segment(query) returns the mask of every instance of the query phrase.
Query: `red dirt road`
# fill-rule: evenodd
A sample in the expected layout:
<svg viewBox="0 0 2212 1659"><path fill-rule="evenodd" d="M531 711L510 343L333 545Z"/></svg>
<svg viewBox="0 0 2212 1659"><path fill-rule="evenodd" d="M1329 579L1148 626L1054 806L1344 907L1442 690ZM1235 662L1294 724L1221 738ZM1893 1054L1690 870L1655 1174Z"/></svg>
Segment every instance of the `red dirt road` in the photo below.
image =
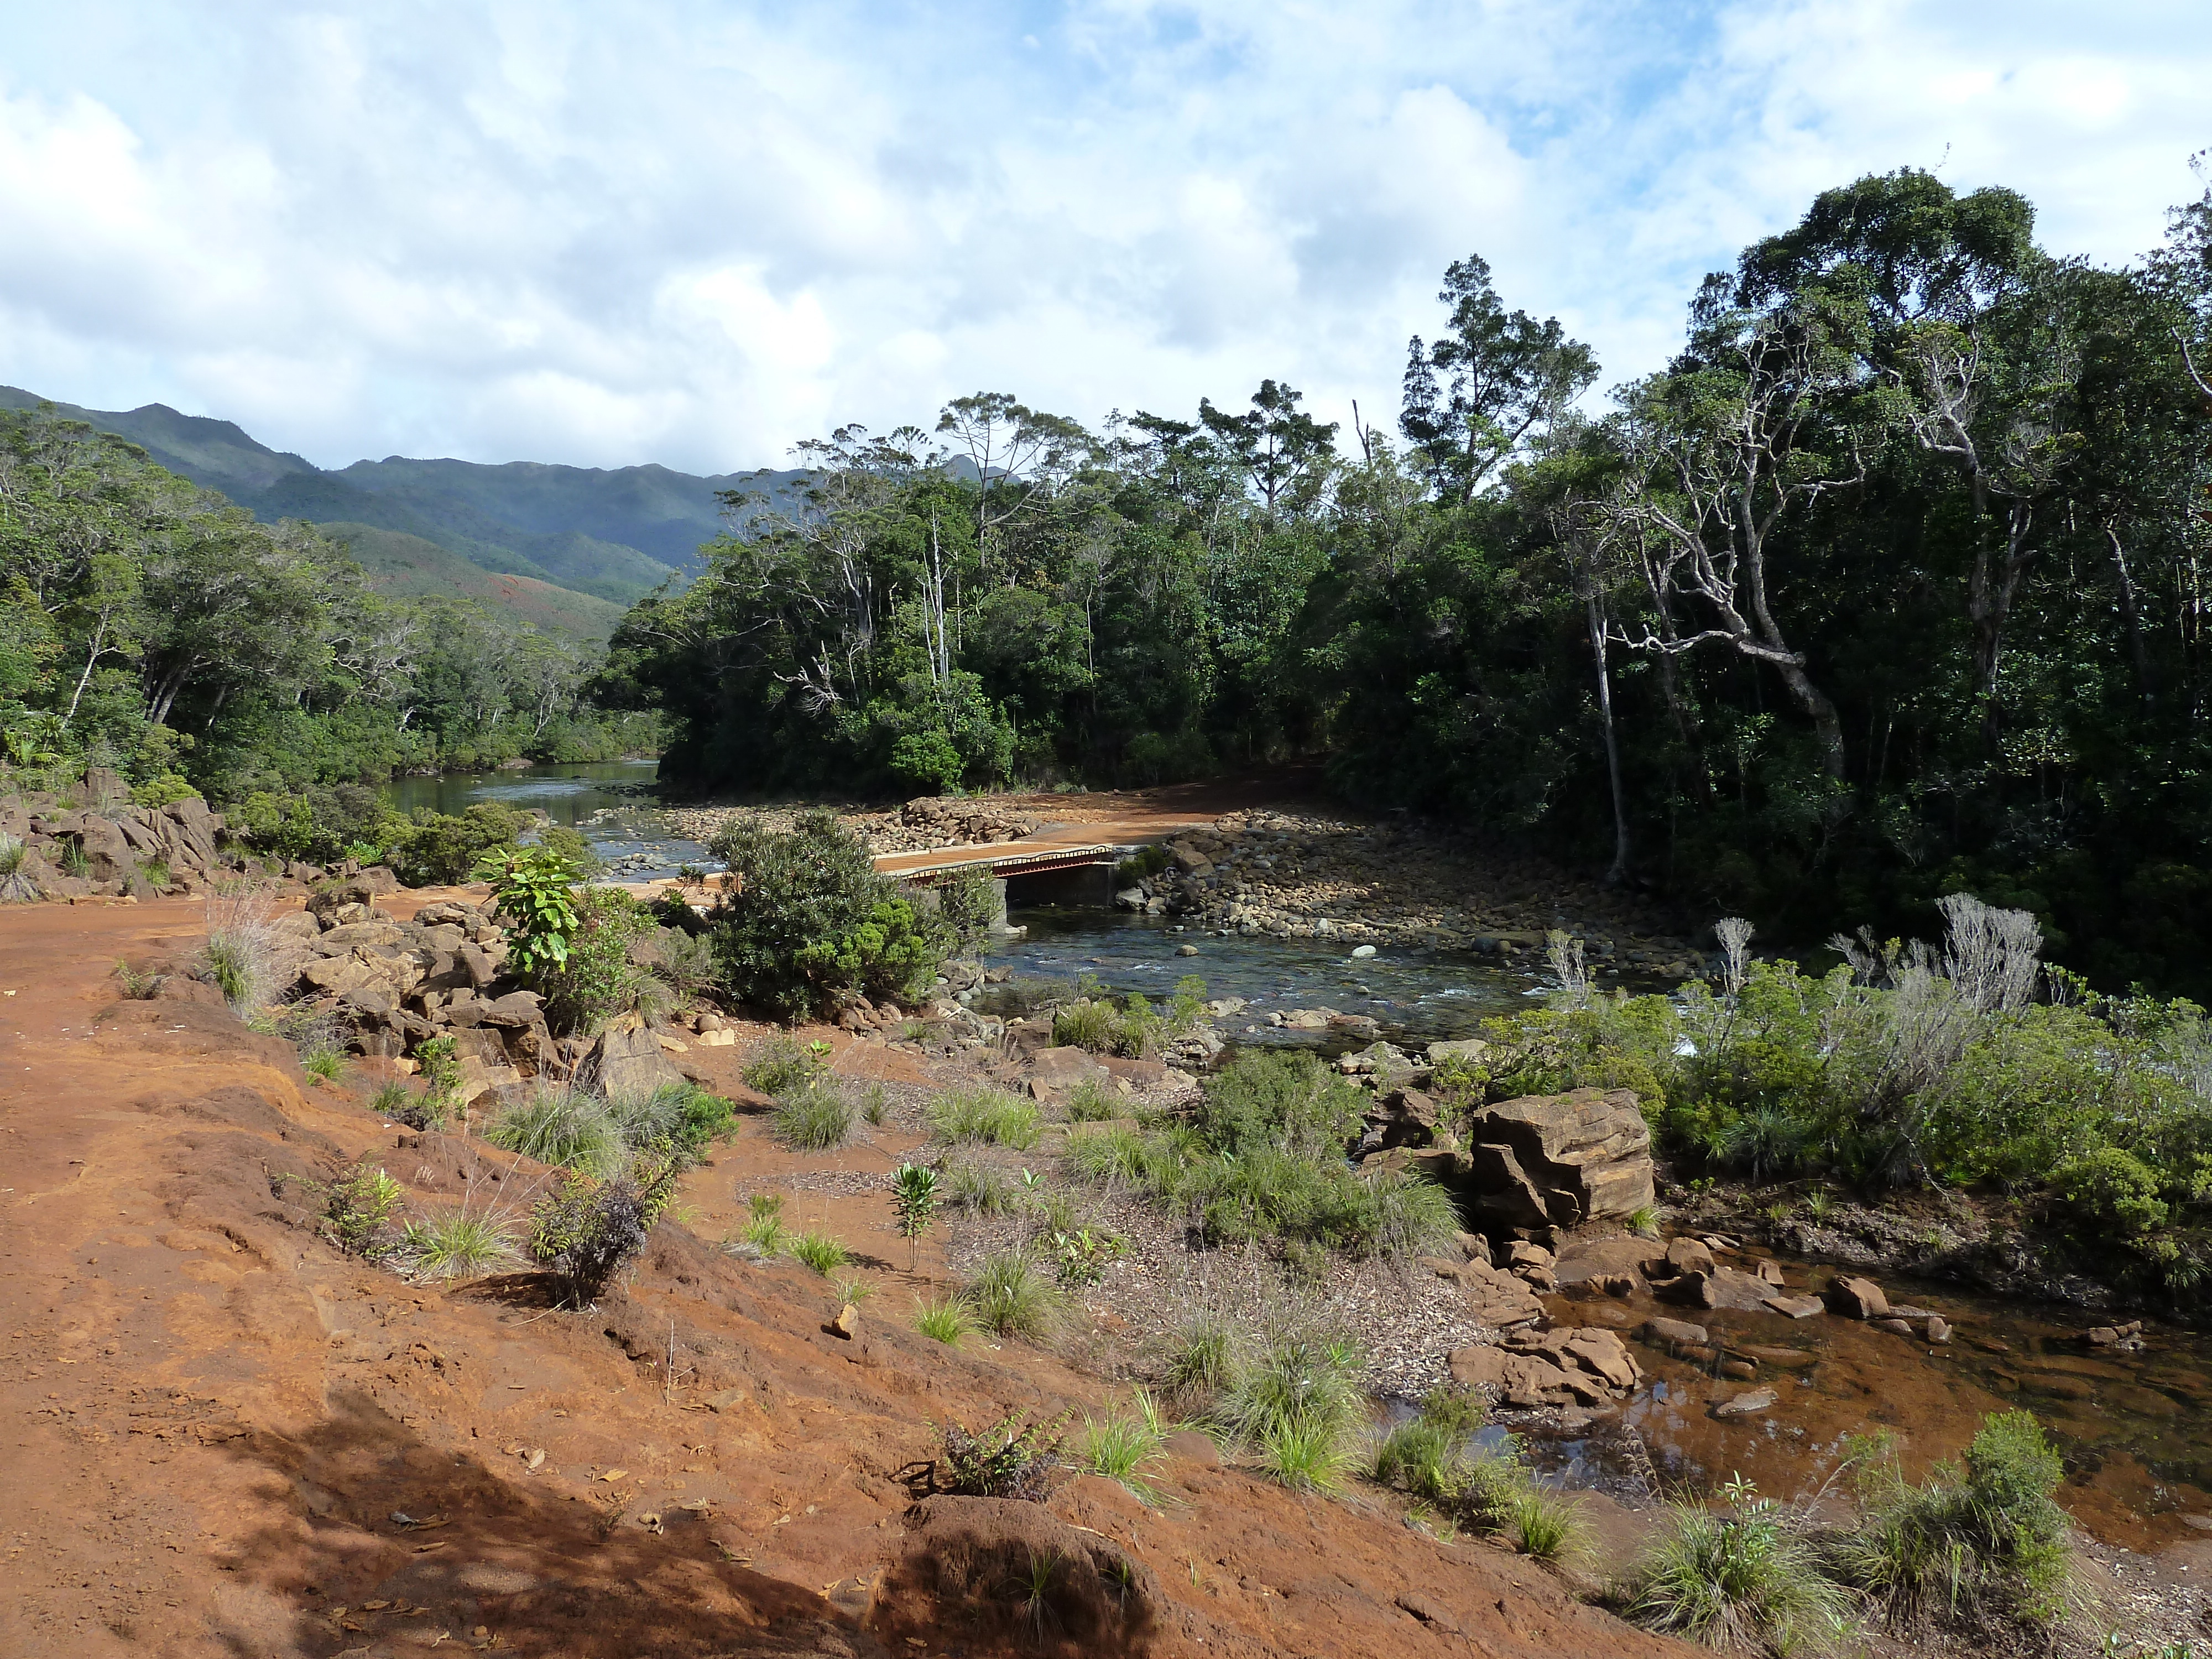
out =
<svg viewBox="0 0 2212 1659"><path fill-rule="evenodd" d="M902 1471L933 1451L933 1421L1101 1407L1103 1387L1020 1345L947 1351L908 1328L908 1304L933 1269L908 1276L878 1191L806 1200L878 1284L855 1342L828 1334L831 1292L802 1267L745 1265L712 1248L749 1192L807 1174L886 1169L915 1139L880 1129L874 1143L803 1160L775 1147L757 1121L686 1185L690 1223L656 1228L633 1283L589 1315L552 1311L534 1274L430 1291L337 1253L314 1231L316 1199L283 1174L322 1176L373 1152L425 1209L458 1201L457 1175L473 1169L518 1213L544 1173L458 1139L395 1131L364 1109L372 1079L313 1087L283 1042L246 1031L218 1005L188 1000L118 1001L114 962L186 961L200 939L199 905L167 900L127 908L39 906L0 915L0 1397L9 1431L0 1652L9 1659L393 1657L434 1649L588 1656L1038 1651L1003 1634L1005 1607L941 1606L917 1587ZM1174 1462L1157 1511L1094 1478L1064 1485L1051 1513L1111 1540L1151 1572L1161 1613L1148 1649L1164 1654L1620 1656L1681 1652L1579 1605L1546 1571L1484 1545L1440 1545L1371 1500L1299 1500L1243 1472ZM908 1057L855 1046L838 1057L845 1072L909 1067ZM739 1050L696 1051L733 1074Z"/></svg>

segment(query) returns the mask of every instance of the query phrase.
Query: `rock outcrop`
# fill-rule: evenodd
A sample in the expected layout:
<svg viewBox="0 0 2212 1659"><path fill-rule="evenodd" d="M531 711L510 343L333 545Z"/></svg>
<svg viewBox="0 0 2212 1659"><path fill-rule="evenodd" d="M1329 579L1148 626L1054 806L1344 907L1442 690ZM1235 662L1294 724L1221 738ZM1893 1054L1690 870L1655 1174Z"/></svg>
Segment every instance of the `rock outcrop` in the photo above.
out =
<svg viewBox="0 0 2212 1659"><path fill-rule="evenodd" d="M1632 1091L1584 1088L1562 1095L1519 1097L1486 1107L1471 1122L1465 1183L1477 1222L1508 1230L1576 1226L1594 1219L1626 1217L1656 1200L1650 1133Z"/></svg>
<svg viewBox="0 0 2212 1659"><path fill-rule="evenodd" d="M132 805L118 781L91 791L103 804L90 808L64 807L49 795L0 804L0 831L26 842L23 873L43 897L57 899L191 891L243 870L244 860L222 845L225 821L196 795L161 807Z"/></svg>
<svg viewBox="0 0 2212 1659"><path fill-rule="evenodd" d="M1532 1408L1544 1406L1604 1407L1633 1390L1641 1378L1641 1370L1616 1333L1599 1327L1516 1332L1495 1345L1454 1350L1446 1359L1455 1382L1462 1386L1494 1389L1502 1405Z"/></svg>

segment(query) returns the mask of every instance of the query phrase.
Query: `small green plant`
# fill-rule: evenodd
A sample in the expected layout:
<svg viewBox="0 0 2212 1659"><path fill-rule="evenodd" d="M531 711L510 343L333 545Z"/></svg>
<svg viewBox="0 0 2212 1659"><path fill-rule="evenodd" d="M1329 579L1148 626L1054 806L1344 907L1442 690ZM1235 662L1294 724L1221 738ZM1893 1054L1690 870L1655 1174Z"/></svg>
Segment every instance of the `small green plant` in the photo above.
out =
<svg viewBox="0 0 2212 1659"><path fill-rule="evenodd" d="M88 878L90 871L89 860L80 839L71 838L64 842L61 848L61 862L64 873L79 880Z"/></svg>
<svg viewBox="0 0 2212 1659"><path fill-rule="evenodd" d="M174 875L167 860L159 858L145 861L139 867L138 874L149 884L158 891L171 886Z"/></svg>
<svg viewBox="0 0 2212 1659"><path fill-rule="evenodd" d="M1637 1207L1627 1216L1627 1225L1632 1234L1646 1238L1656 1238L1659 1236L1661 1222L1659 1212L1654 1206L1646 1205Z"/></svg>
<svg viewBox="0 0 2212 1659"><path fill-rule="evenodd" d="M805 1082L790 1086L778 1096L774 1119L775 1133L791 1149L803 1151L827 1151L844 1145L852 1136L855 1115L853 1103L832 1081L811 1077Z"/></svg>
<svg viewBox="0 0 2212 1659"><path fill-rule="evenodd" d="M915 1319L915 1328L932 1340L949 1346L955 1346L975 1328L965 1303L957 1297L945 1297L916 1303Z"/></svg>
<svg viewBox="0 0 2212 1659"><path fill-rule="evenodd" d="M404 1084L396 1079L391 1079L380 1085L369 1102L368 1110L380 1117L404 1121L410 1114L412 1103L410 1093Z"/></svg>
<svg viewBox="0 0 2212 1659"><path fill-rule="evenodd" d="M737 1252L764 1259L775 1257L787 1253L791 1236L781 1218L785 1200L781 1194L757 1194L749 1199L749 1218L738 1235Z"/></svg>
<svg viewBox="0 0 2212 1659"><path fill-rule="evenodd" d="M874 1282L857 1275L839 1275L832 1282L833 1292L840 1303L856 1306L875 1293L878 1287Z"/></svg>
<svg viewBox="0 0 2212 1659"><path fill-rule="evenodd" d="M520 1253L507 1230L489 1214L469 1212L465 1208L439 1216L407 1223L392 1252L409 1276L420 1280L440 1281L477 1277L520 1264Z"/></svg>
<svg viewBox="0 0 2212 1659"><path fill-rule="evenodd" d="M1055 1622L1049 1595L1062 1564L1059 1552L1048 1548L1042 1551L1030 1550L1015 1583L1017 1616L1030 1626L1032 1637L1041 1643L1049 1625Z"/></svg>
<svg viewBox="0 0 2212 1659"><path fill-rule="evenodd" d="M1158 1492L1145 1478L1146 1471L1163 1461L1166 1430L1155 1401L1146 1390L1135 1390L1134 1411L1098 1418L1086 1417L1077 1449L1078 1467L1118 1482L1147 1504L1157 1502Z"/></svg>
<svg viewBox="0 0 2212 1659"><path fill-rule="evenodd" d="M281 1177L320 1194L324 1200L322 1231L333 1244L347 1254L374 1257L391 1247L387 1229L404 1199L404 1190L382 1167L373 1164L370 1154L364 1154L357 1162L325 1183L297 1175Z"/></svg>
<svg viewBox="0 0 2212 1659"><path fill-rule="evenodd" d="M580 923L574 892L575 872L569 861L551 848L541 846L487 851L478 861L473 879L490 883L495 908L509 924L509 963L515 971L528 977L561 968L566 963Z"/></svg>
<svg viewBox="0 0 2212 1659"><path fill-rule="evenodd" d="M1012 1413L976 1435L955 1420L939 1430L945 1478L942 1489L958 1495L1042 1501L1049 1491L1049 1470L1060 1458L1065 1443L1064 1418L1035 1422Z"/></svg>
<svg viewBox="0 0 2212 1659"><path fill-rule="evenodd" d="M1625 1589L1625 1612L1631 1620L1717 1650L1782 1653L1831 1644L1844 1628L1850 1602L1844 1589L1825 1575L1817 1550L1790 1516L1739 1477L1723 1490L1729 1507L1717 1512L1696 1504L1674 1505L1657 1540L1634 1569Z"/></svg>
<svg viewBox="0 0 2212 1659"><path fill-rule="evenodd" d="M1002 1251L987 1258L969 1282L965 1297L980 1328L1002 1338L1035 1339L1043 1334L1058 1304L1053 1287L1019 1251Z"/></svg>
<svg viewBox="0 0 2212 1659"><path fill-rule="evenodd" d="M900 1165L893 1175L891 1197L898 1232L908 1242L910 1271L918 1260L919 1241L931 1225L941 1201L939 1172L925 1165L909 1163Z"/></svg>
<svg viewBox="0 0 2212 1659"><path fill-rule="evenodd" d="M871 1085L864 1093L861 1109L864 1119L871 1127L882 1127L887 1120L889 1106L886 1092L880 1082Z"/></svg>
<svg viewBox="0 0 2212 1659"><path fill-rule="evenodd" d="M2051 1496L2063 1475L2062 1462L2033 1416L2024 1411L1988 1417L1970 1444L1962 1464L1942 1464L1923 1485L1904 1482L1891 1449L1877 1448L1861 1481L1868 1517L1840 1552L1844 1571L1898 1620L1938 1612L1948 1615L1987 1610L2031 1622L2046 1622L2063 1611L2073 1586L2074 1561L2068 1517Z"/></svg>
<svg viewBox="0 0 2212 1659"><path fill-rule="evenodd" d="M161 975L135 969L126 959L118 958L114 971L125 1000L151 1000L159 992Z"/></svg>
<svg viewBox="0 0 2212 1659"><path fill-rule="evenodd" d="M1042 1120L1036 1104L996 1090L976 1088L949 1091L931 1103L925 1114L933 1131L941 1139L952 1143L975 1142L1005 1146L1021 1152L1035 1146L1042 1134Z"/></svg>
<svg viewBox="0 0 2212 1659"><path fill-rule="evenodd" d="M415 1055L426 1087L419 1109L422 1119L415 1127L438 1127L460 1104L461 1068L454 1037L443 1036L420 1043Z"/></svg>
<svg viewBox="0 0 2212 1659"><path fill-rule="evenodd" d="M811 1081L821 1069L819 1060L805 1047L788 1036L778 1036L769 1038L750 1054L740 1073L744 1082L757 1092L775 1098L796 1086Z"/></svg>
<svg viewBox="0 0 2212 1659"><path fill-rule="evenodd" d="M787 1253L824 1278L850 1262L850 1253L842 1243L823 1231L807 1231L794 1235L786 1247Z"/></svg>
<svg viewBox="0 0 2212 1659"><path fill-rule="evenodd" d="M1825 1186L1816 1186L1807 1193L1802 1201L1802 1208L1806 1218L1815 1224L1825 1224L1833 1209L1833 1199L1830 1189Z"/></svg>
<svg viewBox="0 0 2212 1659"><path fill-rule="evenodd" d="M946 1202L977 1215L993 1217L1013 1213L1021 1205L1021 1195L1006 1173L991 1166L963 1162L948 1164L946 1174Z"/></svg>
<svg viewBox="0 0 2212 1659"><path fill-rule="evenodd" d="M300 1062L303 1070L311 1077L321 1082L334 1083L343 1075L345 1057L343 1051L330 1048L318 1048L302 1055Z"/></svg>
<svg viewBox="0 0 2212 1659"><path fill-rule="evenodd" d="M1339 1490L1355 1463L1355 1455L1344 1433L1325 1423L1293 1419L1270 1425L1255 1443L1255 1454L1264 1473L1292 1491L1331 1492Z"/></svg>
<svg viewBox="0 0 2212 1659"><path fill-rule="evenodd" d="M1098 1229L1086 1226L1053 1231L1050 1241L1059 1282L1064 1291L1093 1287L1099 1283L1107 1265L1126 1253L1126 1244L1119 1237Z"/></svg>

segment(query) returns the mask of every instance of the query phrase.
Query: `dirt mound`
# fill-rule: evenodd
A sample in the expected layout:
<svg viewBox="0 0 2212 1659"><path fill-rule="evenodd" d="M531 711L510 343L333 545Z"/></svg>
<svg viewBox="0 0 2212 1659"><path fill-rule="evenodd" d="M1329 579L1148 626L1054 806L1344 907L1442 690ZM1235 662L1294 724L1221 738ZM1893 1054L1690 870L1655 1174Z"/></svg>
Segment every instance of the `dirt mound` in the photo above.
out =
<svg viewBox="0 0 2212 1659"><path fill-rule="evenodd" d="M203 928L198 904L170 899L118 909L46 906L0 917L0 1398L18 1425L11 1451L0 1650L12 1656L302 1656L391 1659L434 1647L585 1656L1036 1651L1036 1629L990 1589L994 1565L1036 1545L1060 1561L1041 1604L1048 1634L1104 1652L1426 1654L1448 1625L1492 1655L1648 1654L1670 1650L1578 1604L1543 1571L1484 1546L1440 1543L1360 1503L1299 1499L1237 1469L1173 1462L1157 1510L1105 1481L1072 1478L1035 1514L984 1528L939 1498L915 1507L939 1422L1102 1409L1108 1390L1031 1349L943 1348L908 1327L906 1299L942 1291L928 1250L910 1275L872 1182L911 1148L888 1133L848 1154L852 1187L805 1190L807 1213L848 1237L879 1285L850 1341L828 1331L836 1294L803 1267L747 1263L664 1221L627 1288L587 1314L556 1310L538 1275L515 1272L459 1287L415 1285L333 1248L315 1185L367 1153L406 1185L418 1212L471 1202L523 1214L544 1171L456 1137L413 1133L366 1110L371 1075L337 1090L314 1086L283 1042L247 1031L179 975L154 1000L120 1000L112 963L185 963ZM790 1158L752 1130L688 1181L682 1203L709 1231Z"/></svg>

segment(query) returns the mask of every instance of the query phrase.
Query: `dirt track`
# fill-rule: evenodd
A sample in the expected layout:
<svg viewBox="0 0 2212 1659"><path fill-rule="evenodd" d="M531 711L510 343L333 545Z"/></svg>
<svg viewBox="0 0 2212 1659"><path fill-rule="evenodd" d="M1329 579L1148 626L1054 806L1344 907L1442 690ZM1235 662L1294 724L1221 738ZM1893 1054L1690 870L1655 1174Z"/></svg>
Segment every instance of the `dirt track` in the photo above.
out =
<svg viewBox="0 0 2212 1659"><path fill-rule="evenodd" d="M167 900L133 907L37 907L0 915L0 1299L10 1337L0 1389L12 1423L0 1652L12 1656L383 1656L487 1644L506 1653L582 1656L1003 1651L1009 1640L933 1601L908 1538L906 1468L933 1452L932 1421L1100 1407L1100 1385L1018 1345L948 1352L908 1329L906 1310L937 1260L910 1278L878 1192L804 1200L879 1283L856 1343L830 1335L828 1287L799 1266L746 1266L700 1241L723 1236L749 1191L890 1167L915 1139L884 1128L873 1144L805 1159L779 1151L755 1123L686 1186L689 1227L663 1223L631 1287L589 1316L552 1312L535 1276L518 1274L437 1294L337 1254L313 1231L313 1198L271 1176L325 1173L371 1150L429 1206L453 1200L456 1170L485 1158L476 1146L392 1130L361 1106L371 1079L313 1087L283 1042L248 1033L220 1006L186 999L118 1002L113 962L185 961L199 941L198 905ZM1149 1570L1160 1601L1155 1651L1196 1654L1604 1656L1676 1651L1577 1604L1547 1572L1484 1545L1442 1545L1360 1502L1301 1501L1242 1473L1177 1461L1159 1511L1088 1477L1062 1486L1051 1511L1114 1540ZM896 1075L906 1058L854 1045L839 1067ZM519 1205L539 1171L501 1170ZM734 1078L739 1048L708 1054Z"/></svg>

